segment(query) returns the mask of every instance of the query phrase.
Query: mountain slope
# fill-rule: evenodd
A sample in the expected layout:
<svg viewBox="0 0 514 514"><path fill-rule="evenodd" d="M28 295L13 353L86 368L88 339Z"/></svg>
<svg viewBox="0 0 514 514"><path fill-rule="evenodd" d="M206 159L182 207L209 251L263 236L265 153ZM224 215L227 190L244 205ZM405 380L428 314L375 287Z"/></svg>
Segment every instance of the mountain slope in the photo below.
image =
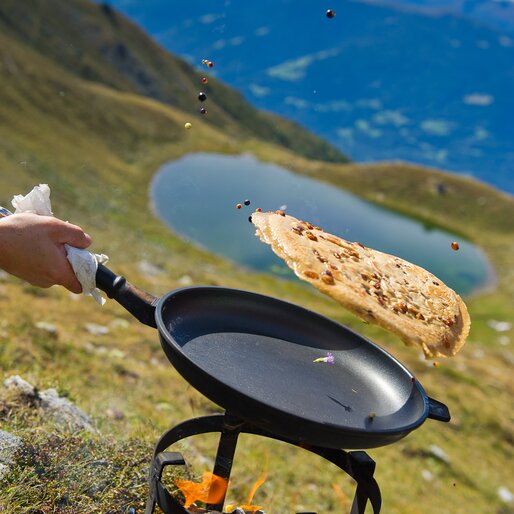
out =
<svg viewBox="0 0 514 514"><path fill-rule="evenodd" d="M288 147L305 156L329 161L346 162L347 158L320 138L308 133L297 124L254 109L236 92L213 78L207 86L202 86L200 80L201 75L185 62L163 50L135 25L119 13L105 5L97 5L86 0L59 0L48 2L41 0L29 0L21 3L16 0L4 0L0 5L0 29L38 50L72 73L85 79L102 83L119 90L141 94L180 108L187 113L189 118L202 116L198 113L199 102L196 97L198 91L203 88L208 94L208 114L203 117L205 121L221 128L236 138L256 137Z"/></svg>
<svg viewBox="0 0 514 514"><path fill-rule="evenodd" d="M514 278L512 266L514 201L475 181L404 164L340 165L307 160L283 148L255 139L237 139L199 118L192 131L183 130L184 111L149 98L81 78L18 37L1 30L0 35L0 204L7 204L13 194L24 193L40 181L50 183L55 214L83 226L94 238L93 250L110 255L109 267L157 296L185 284L233 286L270 295L310 308L347 325L390 351L413 372L431 396L448 404L453 417L451 424L428 421L399 444L368 451L377 464L376 476L383 493L384 511L397 514L470 513L476 514L507 513L510 507L495 492L501 487L510 487L514 449L512 438L512 350L506 340L514 337L513 329L498 333L489 321L513 323L512 305ZM152 216L147 193L150 180L161 164L193 151L237 153L247 152L365 195L370 199L456 228L487 251L499 273L499 289L467 301L474 322L467 346L457 358L432 366L384 331L364 324L309 288L239 269L180 240ZM0 503L4 513L47 512L66 514L125 512L130 505L142 513L151 448L163 431L185 419L212 413L218 409L182 380L165 359L155 331L140 324L111 300L102 309L89 299L72 297L60 288L39 290L0 274L0 367L3 376L19 374L41 389L55 387L92 416L101 433L98 437L64 434L32 408L6 399L0 385L0 427L22 437L26 448L18 465L0 484ZM270 512L349 511L348 499L333 491L333 483L340 485L347 496L353 495L353 485L334 473L334 468L283 445L248 437L238 444L238 464L231 493L235 499L247 498L249 484L269 457L269 478L255 497ZM197 475L209 467L200 457L213 457L210 437L190 441L184 453ZM89 322L109 328L106 335L93 335L86 329ZM53 333L39 327L41 320L56 326ZM431 447L443 449L449 461L441 460ZM436 193L441 183L446 195Z"/></svg>

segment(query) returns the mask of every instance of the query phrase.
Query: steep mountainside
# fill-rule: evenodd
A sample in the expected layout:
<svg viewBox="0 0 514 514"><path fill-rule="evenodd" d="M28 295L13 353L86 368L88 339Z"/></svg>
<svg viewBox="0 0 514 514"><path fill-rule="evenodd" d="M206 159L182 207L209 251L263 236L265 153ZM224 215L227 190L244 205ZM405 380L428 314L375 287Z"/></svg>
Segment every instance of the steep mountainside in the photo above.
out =
<svg viewBox="0 0 514 514"><path fill-rule="evenodd" d="M15 0L3 0L0 4L0 29L28 44L72 73L88 80L100 82L118 90L142 94L184 110L191 117L199 117L237 138L257 137L292 149L302 155L322 160L341 162L347 161L345 156L318 137L312 135L296 124L268 113L257 111L236 92L212 77L208 85L202 86L200 79L201 75L185 62L162 49L134 24L105 4L98 5L87 0L29 0L22 2ZM208 96L206 104L208 111L205 117L198 113L199 103L196 97L199 90L205 90Z"/></svg>

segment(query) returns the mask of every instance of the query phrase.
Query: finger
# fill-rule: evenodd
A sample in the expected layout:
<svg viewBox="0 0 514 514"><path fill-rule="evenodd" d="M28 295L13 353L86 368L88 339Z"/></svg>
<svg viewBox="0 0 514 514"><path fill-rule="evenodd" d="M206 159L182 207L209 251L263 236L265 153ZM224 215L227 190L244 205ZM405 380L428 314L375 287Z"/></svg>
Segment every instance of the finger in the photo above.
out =
<svg viewBox="0 0 514 514"><path fill-rule="evenodd" d="M68 244L77 248L85 249L90 246L92 242L92 238L79 227L75 225L69 224L64 224L59 235L59 242Z"/></svg>

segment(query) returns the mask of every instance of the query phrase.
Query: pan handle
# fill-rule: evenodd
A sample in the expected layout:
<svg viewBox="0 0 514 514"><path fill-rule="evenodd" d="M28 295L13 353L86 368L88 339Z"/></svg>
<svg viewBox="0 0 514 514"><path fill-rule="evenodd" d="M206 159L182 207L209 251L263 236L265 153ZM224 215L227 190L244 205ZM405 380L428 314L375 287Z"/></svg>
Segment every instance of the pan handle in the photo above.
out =
<svg viewBox="0 0 514 514"><path fill-rule="evenodd" d="M448 407L444 404L432 398L428 397L427 396L428 400L429 406L428 418L444 422L448 422L451 420L451 416Z"/></svg>
<svg viewBox="0 0 514 514"><path fill-rule="evenodd" d="M137 319L144 324L157 329L155 318L155 308L158 298L132 285L122 276L118 276L102 264L98 264L96 276L96 281L97 287L104 291L108 297L114 299Z"/></svg>

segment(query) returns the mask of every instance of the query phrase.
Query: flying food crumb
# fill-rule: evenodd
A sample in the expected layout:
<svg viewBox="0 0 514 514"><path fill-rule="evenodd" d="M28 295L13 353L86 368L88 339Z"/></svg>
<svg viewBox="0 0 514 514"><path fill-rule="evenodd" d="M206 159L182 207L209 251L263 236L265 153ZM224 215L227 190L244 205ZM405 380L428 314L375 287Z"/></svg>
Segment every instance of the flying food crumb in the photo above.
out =
<svg viewBox="0 0 514 514"><path fill-rule="evenodd" d="M336 15L336 14L332 9L328 9L326 12L326 17L330 19L334 18Z"/></svg>
<svg viewBox="0 0 514 514"><path fill-rule="evenodd" d="M262 212L262 210L259 206L257 209L256 207L256 212Z"/></svg>
<svg viewBox="0 0 514 514"><path fill-rule="evenodd" d="M211 68L214 66L214 63L211 61L207 61L207 65L210 69Z"/></svg>
<svg viewBox="0 0 514 514"><path fill-rule="evenodd" d="M207 99L207 95L203 92L199 92L198 96L198 100L202 102L203 102Z"/></svg>
<svg viewBox="0 0 514 514"><path fill-rule="evenodd" d="M201 83L203 84L207 84L208 82L208 78L206 77L202 77L201 79Z"/></svg>
<svg viewBox="0 0 514 514"><path fill-rule="evenodd" d="M243 204L240 203L236 204L236 208L239 209L243 208L242 207L242 205Z"/></svg>
<svg viewBox="0 0 514 514"><path fill-rule="evenodd" d="M244 201L244 205L247 206L249 206L251 202L249 202L251 201L247 199Z"/></svg>
<svg viewBox="0 0 514 514"><path fill-rule="evenodd" d="M205 115L207 113L207 109L205 107L201 107L199 110L199 112L203 115Z"/></svg>
<svg viewBox="0 0 514 514"><path fill-rule="evenodd" d="M460 247L458 243L458 242L453 241L455 242L453 242L451 243L451 247L454 251L458 251Z"/></svg>
<svg viewBox="0 0 514 514"><path fill-rule="evenodd" d="M184 125L185 129L189 130L190 129L192 128L192 124L190 122L186 122Z"/></svg>

